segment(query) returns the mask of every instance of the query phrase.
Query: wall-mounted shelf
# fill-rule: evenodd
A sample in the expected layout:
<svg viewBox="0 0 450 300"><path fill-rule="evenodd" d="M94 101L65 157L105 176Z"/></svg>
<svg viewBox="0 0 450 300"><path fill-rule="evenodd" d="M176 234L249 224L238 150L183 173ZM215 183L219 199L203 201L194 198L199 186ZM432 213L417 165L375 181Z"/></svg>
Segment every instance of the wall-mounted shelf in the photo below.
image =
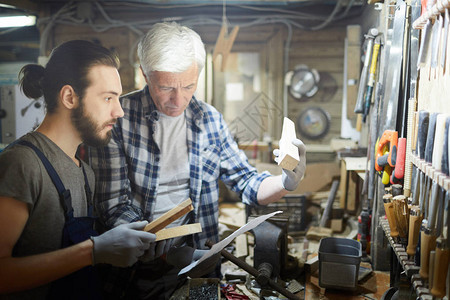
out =
<svg viewBox="0 0 450 300"><path fill-rule="evenodd" d="M421 171L423 172L429 177L434 180L442 187L447 191L450 191L450 177L441 172L437 171L431 164L420 158L414 155L410 154L411 160L414 165Z"/></svg>

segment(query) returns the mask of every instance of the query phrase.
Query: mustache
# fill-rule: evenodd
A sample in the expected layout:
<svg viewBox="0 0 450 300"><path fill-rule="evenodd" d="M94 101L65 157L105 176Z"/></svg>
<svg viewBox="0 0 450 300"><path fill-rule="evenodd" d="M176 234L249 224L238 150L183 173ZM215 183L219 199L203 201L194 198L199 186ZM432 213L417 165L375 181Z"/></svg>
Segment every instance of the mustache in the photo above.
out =
<svg viewBox="0 0 450 300"><path fill-rule="evenodd" d="M113 126L117 123L117 119L112 119L108 121L103 124L103 127L105 127L109 125L113 125Z"/></svg>

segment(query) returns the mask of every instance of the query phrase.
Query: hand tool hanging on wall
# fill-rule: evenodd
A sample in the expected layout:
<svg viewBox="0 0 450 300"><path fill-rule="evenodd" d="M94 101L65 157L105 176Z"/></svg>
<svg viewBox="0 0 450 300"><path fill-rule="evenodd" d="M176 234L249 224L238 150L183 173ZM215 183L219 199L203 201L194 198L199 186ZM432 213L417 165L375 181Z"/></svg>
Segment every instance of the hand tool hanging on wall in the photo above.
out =
<svg viewBox="0 0 450 300"><path fill-rule="evenodd" d="M375 147L377 136L377 132L378 124L377 126L378 115L376 112L378 111L380 95L380 83L377 83L377 88L374 97L374 105L375 109L370 118L369 136L368 141L367 157L368 167L366 167L364 186L361 194L364 201L363 207L360 216L358 217L358 221L361 226L361 236L360 240L367 241L367 245L364 250L363 257L368 258L364 254L370 251L371 234L372 216L373 211L371 209L372 201L374 196L375 178ZM382 35L378 35L375 39L375 42L373 50L368 87L366 93L364 112L364 121L369 112L372 99L373 87L374 84L380 50L382 43Z"/></svg>
<svg viewBox="0 0 450 300"><path fill-rule="evenodd" d="M375 169L380 172L384 170L383 178L384 177L383 182L385 185L389 183L389 179L387 183L385 181L386 175L390 169L395 167L397 154L398 140L398 132L394 130L385 130L382 136L377 145L376 154ZM389 147L388 153L385 152L385 146Z"/></svg>
<svg viewBox="0 0 450 300"><path fill-rule="evenodd" d="M389 140L390 148L388 158L389 165L393 168L395 165L398 138L397 125L397 116L400 94L401 74L403 54L403 44L405 28L406 9L406 5L404 1L397 1L394 17L393 25L392 42L389 51L389 63L385 80L385 87L383 105L381 115L380 124L383 133L380 139L381 147L378 144L377 151L376 171L380 171L380 164L383 165L383 159L379 150L387 140ZM395 153L391 152L395 149Z"/></svg>
<svg viewBox="0 0 450 300"><path fill-rule="evenodd" d="M425 158L425 151L427 138L427 134L429 125L429 112L421 110L418 115L418 125L417 144L416 149L418 157L422 162ZM417 169L418 187L413 195L413 205L417 205L418 207L417 211L420 212L421 223L424 217L424 205L426 173ZM416 254L415 259L416 265L420 266L420 248L421 246L419 241L416 248ZM415 232L415 236L413 240L421 241L420 237L421 233L421 230ZM419 227L422 228L422 222Z"/></svg>
<svg viewBox="0 0 450 300"><path fill-rule="evenodd" d="M417 64L417 68L419 69L425 67L429 48L431 31L432 21L431 19L428 19L422 30L421 42L419 50L419 56ZM433 6L436 2L436 0L423 0L421 1L422 5L422 15Z"/></svg>
<svg viewBox="0 0 450 300"><path fill-rule="evenodd" d="M407 122L407 129L406 150L405 163L404 186L404 194L409 198L411 189L411 182L413 179L415 183L414 188L418 186L417 182L418 174L417 168L413 166L411 158L412 153L414 122L414 114L416 110L417 103L416 90L418 73L417 69L417 65L419 45L419 30L414 28L413 26L410 26L410 46L409 57L410 61L409 66L410 77L409 84L410 89L409 93ZM411 11L410 20L413 21L419 17L421 8L420 0L413 0L411 3Z"/></svg>
<svg viewBox="0 0 450 300"><path fill-rule="evenodd" d="M390 230L390 236L396 241L399 235L398 228L397 230L397 225L394 213L394 208L392 200L393 200L392 194L387 194L383 195L383 200L386 216L387 219L389 224Z"/></svg>
<svg viewBox="0 0 450 300"><path fill-rule="evenodd" d="M381 44L380 39L378 36L375 38L375 42L373 46L373 50L370 68L369 75L368 83L367 84L367 88L364 101L363 120L364 124L366 121L367 115L369 114L371 102L372 102L372 96L375 79L376 69L377 71L378 56Z"/></svg>
<svg viewBox="0 0 450 300"><path fill-rule="evenodd" d="M408 238L408 244L406 250L406 251L409 256L409 257L413 257L416 253L416 248L418 244L420 228L422 221L422 215L418 206L411 206L410 211L409 225Z"/></svg>
<svg viewBox="0 0 450 300"><path fill-rule="evenodd" d="M381 181L383 185L387 186L389 183L392 170L392 169L388 162L389 152L389 142L384 142L383 146L380 144L380 140L377 140L376 144L375 145L375 157L374 168L381 176Z"/></svg>
<svg viewBox="0 0 450 300"><path fill-rule="evenodd" d="M441 55L440 60L441 68L443 69L443 73L445 73L446 58L447 46L448 33L450 18L449 14L449 10L447 7L444 12L444 25L443 36L442 40L444 41L442 45Z"/></svg>
<svg viewBox="0 0 450 300"><path fill-rule="evenodd" d="M446 123L448 116L447 114L438 114L436 120L435 138L434 140L432 158L432 167L433 167L435 171L440 172L442 171L442 160L444 157L444 153L443 149L444 145L444 136L446 128Z"/></svg>
<svg viewBox="0 0 450 300"><path fill-rule="evenodd" d="M436 226L435 224L437 238L436 243L433 277L433 281L430 285L431 295L438 297L443 297L445 294L445 284L449 262L449 256L450 252L448 242L448 231L445 235L445 226L448 226L448 218L446 221L446 216L448 216L448 201L450 197L449 192L444 189L444 179L449 175L448 158L449 157L448 140L450 119L449 115L441 114L437 116L436 129L436 134L433 155L433 166L435 169L435 178L439 183L438 195L437 198L439 202L434 204L438 207L430 209L430 211L436 210Z"/></svg>
<svg viewBox="0 0 450 300"><path fill-rule="evenodd" d="M367 79L367 75L369 70L369 66L371 59L373 47L373 43L375 38L378 34L378 30L375 28L371 28L365 36L366 44L366 51L363 68L361 73L358 91L357 98L354 111L356 113L362 114L364 111L364 93L366 89Z"/></svg>
<svg viewBox="0 0 450 300"><path fill-rule="evenodd" d="M428 130L426 139L425 152L425 160L426 164L425 167L427 171L431 168L432 162L433 149L435 138L435 131L436 127L437 113L431 113L429 119ZM429 216L428 207L429 209L429 194L431 186L432 180L426 170L425 178L425 186L423 196L423 200L421 208L421 212L422 210L426 216Z"/></svg>
<svg viewBox="0 0 450 300"><path fill-rule="evenodd" d="M394 197L393 198L394 213L395 221L397 225L397 229L399 233L400 242L403 244L406 244L408 234L408 230L409 210L406 198L402 193L402 195L398 195Z"/></svg>
<svg viewBox="0 0 450 300"><path fill-rule="evenodd" d="M450 116L446 118L444 134L443 140L444 138L443 149L443 154L441 162L441 167L442 173L447 176L450 176L450 169L449 162L450 154L449 141L448 137L450 136Z"/></svg>
<svg viewBox="0 0 450 300"><path fill-rule="evenodd" d="M406 5L404 1L397 1L394 18L393 25L392 42L390 48L388 69L385 81L384 99L380 125L383 126L382 133L386 130L397 130L397 119L399 95L400 89L403 48L404 31L406 12Z"/></svg>
<svg viewBox="0 0 450 300"><path fill-rule="evenodd" d="M395 168L392 173L391 183L403 181L405 170L406 148L406 142L408 118L408 100L410 96L410 66L411 58L410 54L411 42L411 23L412 11L409 6L406 11L405 28L404 33L403 64L402 69L401 92L400 96L403 101L399 101L398 110L402 112L398 114L397 123L398 127L400 124L399 131L398 148L397 148Z"/></svg>
<svg viewBox="0 0 450 300"><path fill-rule="evenodd" d="M438 196L439 203L437 213L436 235L439 236L436 241L435 258L433 269L433 278L432 285L430 282L430 289L433 296L439 297L443 297L445 294L445 283L448 269L449 265L449 257L450 251L448 243L448 223L448 218L444 218L446 216L448 217L448 202L450 197L448 191L447 193L442 187Z"/></svg>
<svg viewBox="0 0 450 300"><path fill-rule="evenodd" d="M432 32L431 43L431 60L430 65L432 72L429 72L434 74L432 74L433 78L436 78L437 73L436 69L438 66L439 52L440 44L440 40L443 24L443 20L442 15L439 15L433 26Z"/></svg>
<svg viewBox="0 0 450 300"><path fill-rule="evenodd" d="M425 149L428 129L429 123L429 112L422 110L419 112L418 123L418 128L417 145L416 149L418 156L421 160L425 160ZM422 171L418 171L418 175L419 181L417 185L418 188L413 196L413 205L420 205L421 209L421 213L425 213L422 206L422 203L424 195L425 185L425 178L426 174Z"/></svg>
<svg viewBox="0 0 450 300"><path fill-rule="evenodd" d="M436 246L436 238L437 238L435 230L436 212L435 210L437 207L436 203L437 199L437 183L433 182L431 197L432 198L428 199L430 180L429 174L426 174L425 195L422 201L421 211L424 211L424 220L422 220L420 250L420 269L419 273L422 278L428 279L429 275L429 261L430 251L434 250ZM430 116L425 149L425 160L427 163L427 169L432 165L433 145L434 147L437 113L432 113Z"/></svg>
<svg viewBox="0 0 450 300"><path fill-rule="evenodd" d="M377 114L379 108L381 84L382 83L378 82L376 87L376 91L374 97L374 105L375 111L371 115L370 120L369 135L368 150L369 166L368 171L368 175L369 181L368 179L367 197L369 202L374 199L375 185L375 161L376 157L375 155L377 143L378 113Z"/></svg>

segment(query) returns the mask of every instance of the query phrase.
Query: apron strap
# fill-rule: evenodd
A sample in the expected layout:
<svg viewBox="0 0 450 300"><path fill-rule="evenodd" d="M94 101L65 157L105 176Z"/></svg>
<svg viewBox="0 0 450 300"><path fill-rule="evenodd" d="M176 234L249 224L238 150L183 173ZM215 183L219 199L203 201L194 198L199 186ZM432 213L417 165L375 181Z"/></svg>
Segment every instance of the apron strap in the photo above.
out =
<svg viewBox="0 0 450 300"><path fill-rule="evenodd" d="M31 143L27 141L21 140L16 143L27 146L33 149L41 160L45 167L59 194L61 202L63 206L66 216L73 216L73 207L72 207L70 191L66 189L63 183L55 170L52 165L47 158L42 152L41 150Z"/></svg>
<svg viewBox="0 0 450 300"><path fill-rule="evenodd" d="M92 217L93 215L93 205L91 200L92 198L92 192L90 188L88 179L85 170L82 163L81 165L84 177L85 183L85 191L87 199L88 209L88 211L87 212L89 217ZM81 162L81 159L80 160Z"/></svg>

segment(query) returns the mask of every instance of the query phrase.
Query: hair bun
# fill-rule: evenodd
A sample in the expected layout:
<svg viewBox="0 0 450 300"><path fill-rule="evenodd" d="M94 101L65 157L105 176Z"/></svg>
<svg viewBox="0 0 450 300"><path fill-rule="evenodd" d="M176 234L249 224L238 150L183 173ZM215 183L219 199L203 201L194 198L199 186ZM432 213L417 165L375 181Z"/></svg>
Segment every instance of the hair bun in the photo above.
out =
<svg viewBox="0 0 450 300"><path fill-rule="evenodd" d="M45 69L43 66L36 64L29 64L24 66L21 70L19 74L19 78L21 89L27 98L37 99L43 96L42 82L44 77Z"/></svg>

